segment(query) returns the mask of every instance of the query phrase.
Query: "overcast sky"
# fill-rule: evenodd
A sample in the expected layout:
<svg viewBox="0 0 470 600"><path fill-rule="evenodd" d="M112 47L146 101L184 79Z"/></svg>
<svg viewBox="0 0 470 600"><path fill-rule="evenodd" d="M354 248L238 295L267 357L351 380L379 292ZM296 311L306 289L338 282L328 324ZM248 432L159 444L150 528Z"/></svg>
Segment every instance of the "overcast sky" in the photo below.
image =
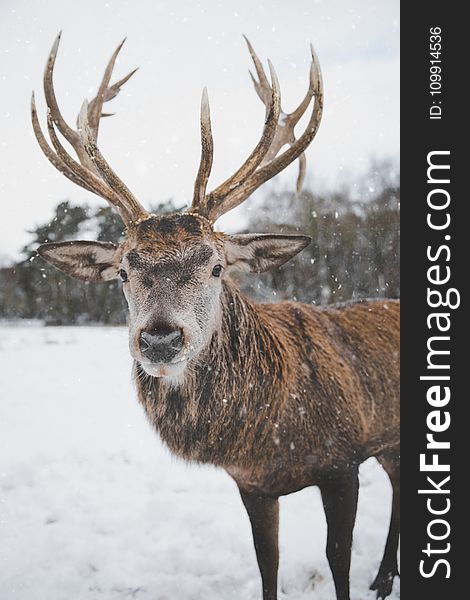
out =
<svg viewBox="0 0 470 600"><path fill-rule="evenodd" d="M53 40L59 30L64 30L55 72L56 90L65 117L72 125L84 97L92 98L108 58L121 38L128 36L117 65L116 76L120 77L136 66L142 67L108 107L116 116L106 119L100 131L100 147L109 162L144 205L172 197L179 206L189 202L200 156L198 115L201 91L205 84L209 90L215 146L215 163L209 187L213 188L241 164L258 140L264 120L264 108L255 94L246 69L252 66L241 33L247 34L262 60L272 59L281 83L284 109L293 110L308 86L309 42L313 42L320 59L325 81L325 111L320 131L307 153L308 167L307 184L334 185L335 179L364 171L371 157L399 157L399 0L238 0L234 1L188 0L0 0L0 192L4 215L1 220L0 260L15 256L19 248L30 239L25 230L48 220L60 199L98 204L104 202L71 183L56 171L43 156L31 132L29 109L31 89L35 89L43 125L46 107L42 96L42 72ZM221 227L232 231L240 225L244 206L220 220ZM280 185L294 187L297 167L291 167L277 178Z"/></svg>

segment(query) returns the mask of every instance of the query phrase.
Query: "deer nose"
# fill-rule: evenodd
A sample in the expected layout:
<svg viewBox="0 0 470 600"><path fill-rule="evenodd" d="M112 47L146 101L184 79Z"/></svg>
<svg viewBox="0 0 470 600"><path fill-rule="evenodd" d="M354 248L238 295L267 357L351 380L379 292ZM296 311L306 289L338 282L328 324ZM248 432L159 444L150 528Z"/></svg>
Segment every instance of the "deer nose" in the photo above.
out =
<svg viewBox="0 0 470 600"><path fill-rule="evenodd" d="M158 330L146 331L141 332L139 341L141 354L148 360L153 363L169 362L182 350L184 342L184 338L182 330L178 328L176 329L163 328Z"/></svg>

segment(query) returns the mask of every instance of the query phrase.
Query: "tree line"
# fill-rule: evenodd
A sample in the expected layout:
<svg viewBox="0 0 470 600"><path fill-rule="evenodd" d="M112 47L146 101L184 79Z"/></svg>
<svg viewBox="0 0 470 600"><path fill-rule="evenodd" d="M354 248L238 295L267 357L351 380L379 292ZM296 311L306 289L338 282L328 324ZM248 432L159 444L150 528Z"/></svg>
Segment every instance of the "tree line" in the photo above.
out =
<svg viewBox="0 0 470 600"><path fill-rule="evenodd" d="M362 182L343 185L338 191L315 194L307 190L298 197L291 192L271 190L262 203L250 211L245 231L280 233L306 233L314 240L304 251L281 268L259 276L237 275L238 281L244 291L259 300L274 301L289 298L315 304L323 304L367 297L399 297L399 214L400 188L397 175L388 166L373 167ZM119 242L123 235L123 224L110 207L93 209L85 205L75 206L66 200L57 205L53 219L31 231L31 241L22 251L21 259L11 266L0 269L0 319L39 319L48 324L60 325L93 323L122 324L127 320L125 302L118 281L89 284L73 280L47 264L35 252L40 243L85 238ZM154 212L160 213L174 211L172 201L153 207Z"/></svg>

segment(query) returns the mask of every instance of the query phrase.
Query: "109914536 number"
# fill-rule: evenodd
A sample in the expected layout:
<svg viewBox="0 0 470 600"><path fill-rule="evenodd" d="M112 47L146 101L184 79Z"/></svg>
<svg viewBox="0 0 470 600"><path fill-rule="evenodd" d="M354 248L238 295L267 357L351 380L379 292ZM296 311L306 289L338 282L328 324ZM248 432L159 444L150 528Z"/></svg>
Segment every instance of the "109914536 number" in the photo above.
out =
<svg viewBox="0 0 470 600"><path fill-rule="evenodd" d="M441 62L441 52L442 46L441 27L431 27L430 30L429 45L430 55L429 82L430 80L429 89L431 95L435 95L440 94L442 90L441 75L442 69Z"/></svg>

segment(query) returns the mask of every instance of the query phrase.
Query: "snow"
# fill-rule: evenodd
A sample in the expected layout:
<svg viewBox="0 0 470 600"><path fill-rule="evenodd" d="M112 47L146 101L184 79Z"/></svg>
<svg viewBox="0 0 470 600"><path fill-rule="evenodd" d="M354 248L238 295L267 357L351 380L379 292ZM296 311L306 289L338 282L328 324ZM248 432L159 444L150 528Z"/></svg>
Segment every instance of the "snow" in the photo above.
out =
<svg viewBox="0 0 470 600"><path fill-rule="evenodd" d="M222 470L186 464L172 457L152 431L136 399L131 380L125 328L49 328L7 325L0 328L0 599L5 600L111 600L135 598L139 600L257 600L261 599L259 577L247 518L233 482ZM333 600L333 585L324 550L326 527L318 490L311 488L281 499L281 531L280 600ZM374 600L376 593L367 590L377 570L386 538L391 493L387 477L373 459L362 466L358 520L355 530L351 576L353 600ZM399 598L399 582L395 583L392 600Z"/></svg>

